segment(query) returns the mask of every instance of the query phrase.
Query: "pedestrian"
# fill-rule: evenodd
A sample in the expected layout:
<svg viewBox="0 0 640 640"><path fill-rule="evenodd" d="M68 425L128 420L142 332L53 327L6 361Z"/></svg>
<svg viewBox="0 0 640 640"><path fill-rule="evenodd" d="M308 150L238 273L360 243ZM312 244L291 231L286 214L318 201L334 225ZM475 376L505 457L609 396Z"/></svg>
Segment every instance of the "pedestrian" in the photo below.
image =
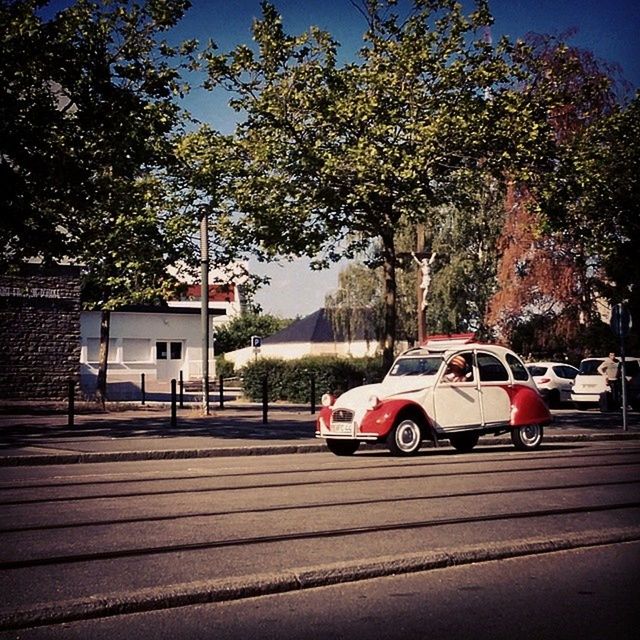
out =
<svg viewBox="0 0 640 640"><path fill-rule="evenodd" d="M611 352L598 367L598 373L604 377L610 393L613 406L617 409L620 405L619 382L619 363L616 357L615 353Z"/></svg>

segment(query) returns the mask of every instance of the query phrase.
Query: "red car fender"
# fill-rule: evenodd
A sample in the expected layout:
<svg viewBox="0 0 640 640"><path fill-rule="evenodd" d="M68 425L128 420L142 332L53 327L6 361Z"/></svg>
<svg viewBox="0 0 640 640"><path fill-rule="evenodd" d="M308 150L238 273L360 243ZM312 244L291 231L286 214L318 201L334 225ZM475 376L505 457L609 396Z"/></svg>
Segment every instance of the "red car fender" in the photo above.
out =
<svg viewBox="0 0 640 640"><path fill-rule="evenodd" d="M402 399L382 400L377 407L368 411L365 415L359 430L364 433L370 434L372 433L377 434L382 437L386 436L394 425L398 415L402 411L408 408L418 412L424 418L425 424L430 425L430 422L421 405L413 401Z"/></svg>
<svg viewBox="0 0 640 640"><path fill-rule="evenodd" d="M525 385L514 385L511 389L510 393L511 397L511 406L510 425L516 427L535 424L542 425L548 424L553 420L547 406L537 391Z"/></svg>
<svg viewBox="0 0 640 640"><path fill-rule="evenodd" d="M320 420L324 421L324 424L328 426L330 425L332 410L332 406L323 406L320 410L318 416L316 420L316 434L320 434L321 429L320 426Z"/></svg>

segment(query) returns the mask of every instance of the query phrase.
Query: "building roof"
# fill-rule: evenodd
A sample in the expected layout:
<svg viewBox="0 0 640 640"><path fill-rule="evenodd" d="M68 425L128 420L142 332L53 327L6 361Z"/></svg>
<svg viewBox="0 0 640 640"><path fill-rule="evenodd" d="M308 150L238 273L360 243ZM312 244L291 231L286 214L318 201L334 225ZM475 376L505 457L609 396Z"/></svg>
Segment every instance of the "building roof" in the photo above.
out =
<svg viewBox="0 0 640 640"><path fill-rule="evenodd" d="M113 310L113 312L120 313L162 314L185 315L198 315L202 312L199 307L174 306L162 305L129 304L131 305L124 305ZM215 316L226 315L225 310L214 308L209 306L209 316Z"/></svg>
<svg viewBox="0 0 640 640"><path fill-rule="evenodd" d="M229 283L227 284L208 284L208 300L211 302L235 302L235 287L233 283ZM200 300L201 296L201 284L194 284L188 286L186 291L181 298L184 300Z"/></svg>
<svg viewBox="0 0 640 640"><path fill-rule="evenodd" d="M287 327L276 333L263 339L263 344L302 343L312 343L343 342L347 339L344 331L334 329L326 309L322 308L309 315L292 323ZM368 336L365 327L358 326L354 331L351 340L373 340L374 336Z"/></svg>

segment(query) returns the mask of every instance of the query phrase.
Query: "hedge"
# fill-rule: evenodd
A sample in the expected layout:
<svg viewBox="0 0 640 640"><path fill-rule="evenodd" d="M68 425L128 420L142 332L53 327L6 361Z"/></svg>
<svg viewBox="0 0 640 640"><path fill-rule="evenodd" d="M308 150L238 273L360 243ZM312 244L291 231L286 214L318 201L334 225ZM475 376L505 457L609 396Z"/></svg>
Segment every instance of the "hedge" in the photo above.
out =
<svg viewBox="0 0 640 640"><path fill-rule="evenodd" d="M244 381L244 394L250 401L261 401L263 392L263 381L266 375L269 401L287 401L301 404L310 402L312 377L315 382L316 403L327 392L338 395L351 388L365 383L378 382L384 377L384 372L379 358L350 359L324 356L310 356L295 360L286 360L271 358L262 358L249 363L241 370Z"/></svg>

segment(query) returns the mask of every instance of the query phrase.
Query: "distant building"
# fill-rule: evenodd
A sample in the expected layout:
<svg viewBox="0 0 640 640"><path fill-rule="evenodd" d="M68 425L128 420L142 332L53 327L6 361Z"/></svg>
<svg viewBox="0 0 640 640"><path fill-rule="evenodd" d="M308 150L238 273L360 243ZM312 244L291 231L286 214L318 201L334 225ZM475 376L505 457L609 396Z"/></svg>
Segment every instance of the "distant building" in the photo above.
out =
<svg viewBox="0 0 640 640"><path fill-rule="evenodd" d="M110 339L108 359L108 398L113 399L139 398L141 374L145 373L145 383L151 389L159 385L166 388L171 379L179 379L181 371L184 381L199 379L202 374L202 337L200 311L200 285L190 285L180 300L173 300L162 306L128 306L111 312ZM101 311L84 311L81 316L81 350L80 357L82 390L89 395L95 391L99 362L100 327ZM239 288L232 285L209 285L210 336L212 341L214 329L225 324L241 313L242 302ZM209 350L209 367L210 377L215 377L214 349L211 343Z"/></svg>
<svg viewBox="0 0 640 640"><path fill-rule="evenodd" d="M373 356L379 353L379 346L377 340L366 336L364 330L356 331L350 340L341 331L334 329L326 309L322 308L309 315L294 322L284 329L270 336L262 338L261 348L257 351L250 346L225 354L225 359L233 363L235 369L240 369L253 359L258 357L291 360L307 356L329 356L360 357Z"/></svg>

